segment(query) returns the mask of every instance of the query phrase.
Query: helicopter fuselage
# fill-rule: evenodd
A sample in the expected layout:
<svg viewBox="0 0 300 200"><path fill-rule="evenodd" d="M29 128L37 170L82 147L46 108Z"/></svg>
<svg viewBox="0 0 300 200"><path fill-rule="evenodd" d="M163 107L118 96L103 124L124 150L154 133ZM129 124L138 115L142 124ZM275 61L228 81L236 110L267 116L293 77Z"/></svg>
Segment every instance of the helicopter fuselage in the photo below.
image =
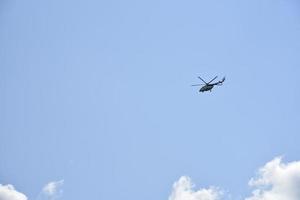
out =
<svg viewBox="0 0 300 200"><path fill-rule="evenodd" d="M208 85L204 85L204 86L200 88L199 92L211 91L211 89L215 86L212 84L206 84Z"/></svg>

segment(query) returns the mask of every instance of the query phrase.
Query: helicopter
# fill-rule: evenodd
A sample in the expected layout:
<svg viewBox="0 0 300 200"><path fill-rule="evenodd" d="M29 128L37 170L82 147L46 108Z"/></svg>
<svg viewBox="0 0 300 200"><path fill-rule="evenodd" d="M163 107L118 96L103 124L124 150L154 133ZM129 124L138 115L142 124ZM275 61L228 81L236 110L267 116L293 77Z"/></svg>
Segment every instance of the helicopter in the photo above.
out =
<svg viewBox="0 0 300 200"><path fill-rule="evenodd" d="M199 92L201 92L210 91L210 93L212 89L215 85L219 86L222 85L225 80L225 78L224 76L222 80L215 83L211 83L219 76L214 77L213 79L208 82L204 81L200 76L198 78L204 82L204 84L200 84L190 85L193 86L199 86L204 85L200 88Z"/></svg>

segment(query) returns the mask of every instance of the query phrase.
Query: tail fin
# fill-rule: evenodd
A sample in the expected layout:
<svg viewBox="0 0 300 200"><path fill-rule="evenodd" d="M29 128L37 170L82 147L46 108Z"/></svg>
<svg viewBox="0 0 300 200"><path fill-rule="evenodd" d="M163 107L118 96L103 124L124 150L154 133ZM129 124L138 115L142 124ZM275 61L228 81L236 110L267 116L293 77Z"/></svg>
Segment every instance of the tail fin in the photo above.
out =
<svg viewBox="0 0 300 200"><path fill-rule="evenodd" d="M225 76L224 76L221 82L223 83L225 80Z"/></svg>
<svg viewBox="0 0 300 200"><path fill-rule="evenodd" d="M225 77L222 77L224 78L220 81L218 81L217 85L222 85L225 80Z"/></svg>

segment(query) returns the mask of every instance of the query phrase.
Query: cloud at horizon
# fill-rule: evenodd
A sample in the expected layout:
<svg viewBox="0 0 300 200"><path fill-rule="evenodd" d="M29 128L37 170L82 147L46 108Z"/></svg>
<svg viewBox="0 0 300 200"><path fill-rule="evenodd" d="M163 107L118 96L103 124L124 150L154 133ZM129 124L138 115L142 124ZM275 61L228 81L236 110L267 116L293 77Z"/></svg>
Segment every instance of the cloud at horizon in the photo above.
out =
<svg viewBox="0 0 300 200"><path fill-rule="evenodd" d="M44 186L42 190L36 199L39 200L53 200L57 199L61 196L63 192L62 187L64 183L64 180L59 180L61 181L54 181L50 182ZM14 186L10 184L4 185L0 184L0 200L28 200L28 197L24 194L16 190Z"/></svg>
<svg viewBox="0 0 300 200"><path fill-rule="evenodd" d="M281 157L277 157L268 162L258 170L256 177L251 178L248 184L253 190L251 196L243 198L245 200L300 200L300 161L297 161L284 163ZM223 200L227 199L223 191L217 187L212 187L196 189L190 177L186 176L182 176L173 184L172 191L168 199L169 200ZM64 180L50 182L44 186L36 199L39 200L54 200L60 198L63 192L62 187L64 183ZM28 200L28 197L23 193L16 190L14 186L10 184L4 185L0 184L0 200Z"/></svg>
<svg viewBox="0 0 300 200"><path fill-rule="evenodd" d="M176 181L173 185L173 190L169 198L169 200L217 200L221 198L222 194L222 193L219 189L212 187L207 188L209 189L202 188L198 190L194 190L194 185L189 177L185 176L181 176L178 181Z"/></svg>
<svg viewBox="0 0 300 200"><path fill-rule="evenodd" d="M253 188L252 195L248 197L242 199L247 200L300 200L300 161L296 161L287 163L283 163L281 157L277 157L272 160L268 162L262 167L259 170L255 178L251 178L249 182L249 186ZM224 200L229 198L224 196L222 190L215 187L201 188L198 190L194 190L194 185L191 180L191 178L186 176L182 176L173 184L173 188L170 197L169 195L169 200Z"/></svg>
<svg viewBox="0 0 300 200"><path fill-rule="evenodd" d="M251 197L246 198L245 200L283 200L281 199L288 200L300 200L300 161L291 162L287 163L283 163L281 157L277 157L263 166L263 167L259 169L258 175L256 178L252 178L249 182L249 185L254 188L254 190Z"/></svg>
<svg viewBox="0 0 300 200"><path fill-rule="evenodd" d="M44 186L42 190L37 199L38 200L53 200L57 199L62 196L63 191L62 189L63 183L64 185L64 180L60 180L58 181L54 181L50 182Z"/></svg>
<svg viewBox="0 0 300 200"><path fill-rule="evenodd" d="M22 193L17 191L14 187L14 186L9 184L5 185L0 184L0 200L27 200L27 197Z"/></svg>

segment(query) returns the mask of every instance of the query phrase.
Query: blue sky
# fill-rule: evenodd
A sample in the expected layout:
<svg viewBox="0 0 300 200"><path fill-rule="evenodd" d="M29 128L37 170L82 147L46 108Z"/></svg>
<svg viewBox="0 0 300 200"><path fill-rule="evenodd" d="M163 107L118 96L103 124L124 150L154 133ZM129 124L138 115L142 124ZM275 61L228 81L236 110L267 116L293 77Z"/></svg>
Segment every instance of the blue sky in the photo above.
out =
<svg viewBox="0 0 300 200"><path fill-rule="evenodd" d="M51 181L64 180L62 199L142 199L146 200L167 199L171 192L172 184L183 175L190 176L198 187L217 186L231 193L236 198L248 196L251 192L247 184L258 168L277 156L283 156L286 162L299 160L300 144L299 127L300 95L299 91L300 57L300 4L297 0L199 1L194 0L182 1L140 1L128 0L98 1L94 0L80 1L62 0L42 1L30 0L26 1L2 0L0 4L0 132L1 136L0 155L0 184L12 184L30 199L35 199L45 184ZM212 93L198 93L198 89L189 85L199 83L198 75L208 80L217 75L221 78L226 75L227 79L223 86L214 88Z"/></svg>

